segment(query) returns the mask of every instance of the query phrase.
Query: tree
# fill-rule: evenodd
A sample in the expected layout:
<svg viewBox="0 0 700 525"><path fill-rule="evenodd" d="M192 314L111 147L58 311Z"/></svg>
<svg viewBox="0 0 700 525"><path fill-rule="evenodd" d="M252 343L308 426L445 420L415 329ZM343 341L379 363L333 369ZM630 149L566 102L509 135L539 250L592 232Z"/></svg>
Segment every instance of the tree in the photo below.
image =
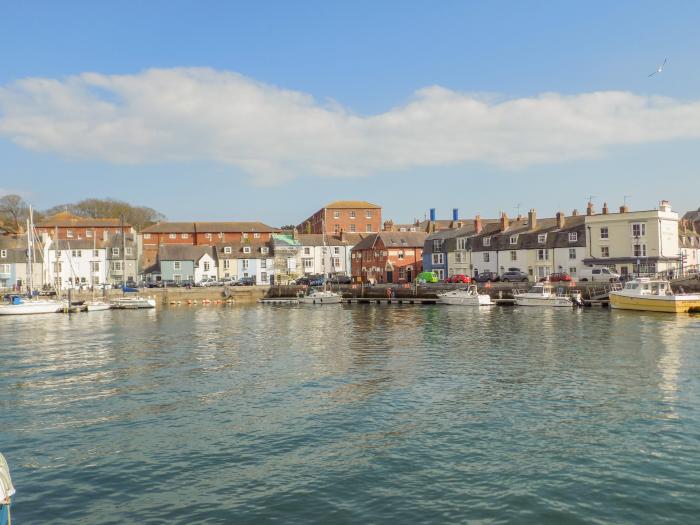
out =
<svg viewBox="0 0 700 525"><path fill-rule="evenodd" d="M151 224L165 219L165 216L159 212L149 207L139 206L134 206L126 202L112 199L92 199L85 199L76 203L56 206L44 212L47 215L53 215L60 212L67 211L75 216L94 218L118 218L124 215L125 222L139 230Z"/></svg>
<svg viewBox="0 0 700 525"><path fill-rule="evenodd" d="M0 222L6 228L15 233L19 233L24 230L24 226L29 215L29 207L25 201L19 195L9 194L0 198Z"/></svg>

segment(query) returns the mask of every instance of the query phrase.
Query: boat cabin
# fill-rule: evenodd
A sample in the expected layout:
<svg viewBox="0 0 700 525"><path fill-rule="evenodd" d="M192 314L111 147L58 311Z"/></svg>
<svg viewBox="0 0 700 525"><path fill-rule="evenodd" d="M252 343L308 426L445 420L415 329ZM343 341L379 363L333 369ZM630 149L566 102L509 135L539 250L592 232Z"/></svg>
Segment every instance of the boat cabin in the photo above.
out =
<svg viewBox="0 0 700 525"><path fill-rule="evenodd" d="M633 291L639 295L672 295L673 293L670 285L667 281L659 280L653 280L646 278L641 278L625 283L625 290Z"/></svg>

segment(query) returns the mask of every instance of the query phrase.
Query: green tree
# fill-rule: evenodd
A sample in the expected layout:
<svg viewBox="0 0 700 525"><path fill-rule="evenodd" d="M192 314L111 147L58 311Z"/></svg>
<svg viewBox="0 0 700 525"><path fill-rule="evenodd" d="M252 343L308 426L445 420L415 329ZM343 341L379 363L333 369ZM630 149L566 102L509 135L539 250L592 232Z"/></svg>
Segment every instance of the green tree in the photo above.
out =
<svg viewBox="0 0 700 525"><path fill-rule="evenodd" d="M45 215L53 215L62 211L66 211L80 217L99 218L118 218L123 215L126 223L131 225L139 230L154 223L165 219L165 216L152 208L143 206L134 206L126 202L113 199L101 199L92 198L82 200L76 203L60 205L45 211Z"/></svg>

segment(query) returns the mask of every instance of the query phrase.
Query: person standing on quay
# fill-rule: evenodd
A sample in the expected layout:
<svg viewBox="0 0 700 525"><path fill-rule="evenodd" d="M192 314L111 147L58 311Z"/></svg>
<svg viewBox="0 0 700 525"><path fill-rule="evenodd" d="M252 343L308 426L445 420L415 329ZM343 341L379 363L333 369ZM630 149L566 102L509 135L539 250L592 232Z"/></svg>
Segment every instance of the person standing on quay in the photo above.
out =
<svg viewBox="0 0 700 525"><path fill-rule="evenodd" d="M0 525L8 525L11 523L10 508L12 496L16 493L10 477L9 467L4 456L0 452Z"/></svg>

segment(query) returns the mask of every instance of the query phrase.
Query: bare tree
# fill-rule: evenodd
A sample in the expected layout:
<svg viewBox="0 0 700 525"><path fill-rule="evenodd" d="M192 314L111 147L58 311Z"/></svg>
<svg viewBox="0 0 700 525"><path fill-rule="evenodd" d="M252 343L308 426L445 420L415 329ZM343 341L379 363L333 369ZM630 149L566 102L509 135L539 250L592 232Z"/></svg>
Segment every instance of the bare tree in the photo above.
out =
<svg viewBox="0 0 700 525"><path fill-rule="evenodd" d="M23 231L25 222L29 215L29 207L25 201L19 195L9 194L0 198L0 222L8 229L15 233L19 233Z"/></svg>

